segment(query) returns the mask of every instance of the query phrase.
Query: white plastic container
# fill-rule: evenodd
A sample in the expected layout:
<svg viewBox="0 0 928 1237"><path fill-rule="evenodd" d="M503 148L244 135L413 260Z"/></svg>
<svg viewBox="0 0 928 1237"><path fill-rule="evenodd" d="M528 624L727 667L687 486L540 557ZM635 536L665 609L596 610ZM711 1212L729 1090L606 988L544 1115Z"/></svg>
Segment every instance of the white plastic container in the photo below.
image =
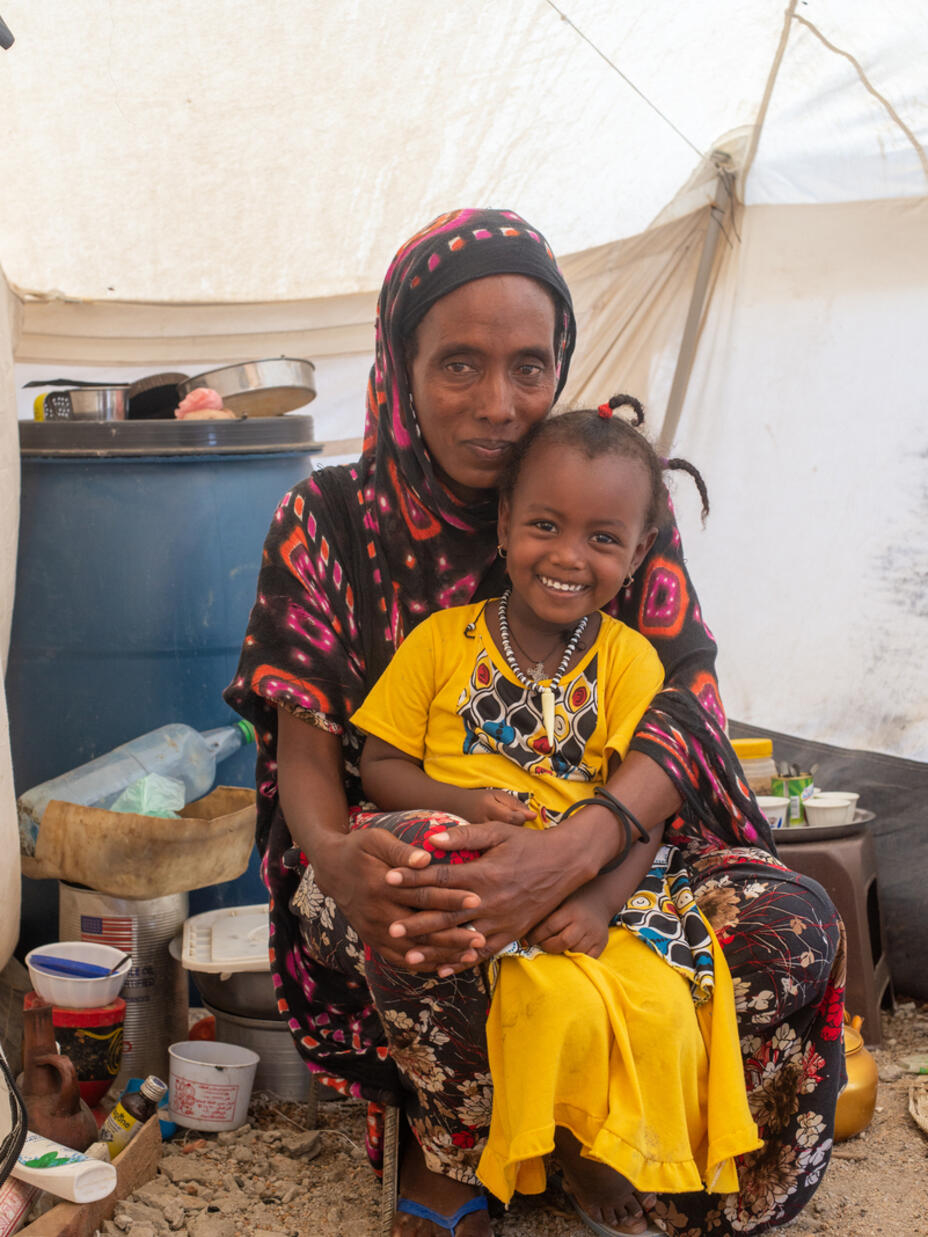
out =
<svg viewBox="0 0 928 1237"><path fill-rule="evenodd" d="M731 745L742 767L746 781L755 794L770 795L772 779L778 774L773 758L773 740L762 738L732 739Z"/></svg>
<svg viewBox="0 0 928 1237"><path fill-rule="evenodd" d="M169 1086L171 1119L180 1126L206 1132L234 1130L245 1123L259 1057L255 1051L235 1045L206 1041L184 1041L171 1045L169 1051L170 1063Z"/></svg>
<svg viewBox="0 0 928 1237"><path fill-rule="evenodd" d="M132 957L126 956L127 951L99 943L72 940L59 942L35 948L26 955L25 961L34 990L46 1000L57 1006L80 1009L101 1007L115 1000L123 987L132 966ZM111 976L89 978L56 974L37 965L34 960L46 955L113 968L122 957L123 961Z"/></svg>
<svg viewBox="0 0 928 1237"><path fill-rule="evenodd" d="M809 797L803 804L807 823L813 827L842 825L852 822L854 814L854 805L849 797L836 794L821 793Z"/></svg>
<svg viewBox="0 0 928 1237"><path fill-rule="evenodd" d="M787 825L790 801L786 797L766 795L756 795L756 802L772 829L780 829Z"/></svg>
<svg viewBox="0 0 928 1237"><path fill-rule="evenodd" d="M117 1168L111 1163L90 1158L80 1153L28 1130L24 1145L11 1171L18 1180L79 1204L95 1201L108 1196L115 1188L117 1181Z"/></svg>
<svg viewBox="0 0 928 1237"><path fill-rule="evenodd" d="M848 818L848 823L852 822L857 812L857 807L860 796L858 792L836 791L822 791L818 794L828 794L832 796L837 796L848 801L850 806L850 810Z"/></svg>

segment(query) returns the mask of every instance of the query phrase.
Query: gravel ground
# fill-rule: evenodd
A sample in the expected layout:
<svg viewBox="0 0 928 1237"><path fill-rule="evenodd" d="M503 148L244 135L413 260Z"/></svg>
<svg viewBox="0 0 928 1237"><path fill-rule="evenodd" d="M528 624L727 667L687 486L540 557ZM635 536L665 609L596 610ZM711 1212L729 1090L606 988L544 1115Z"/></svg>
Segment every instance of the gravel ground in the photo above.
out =
<svg viewBox="0 0 928 1237"><path fill-rule="evenodd" d="M317 1130L305 1130L306 1107L261 1093L253 1096L249 1125L231 1133L200 1137L188 1131L166 1146L159 1175L122 1203L99 1237L154 1237L171 1231L179 1237L357 1237L378 1232L379 1186L367 1165L363 1150L364 1106L354 1101L320 1103ZM884 1014L884 1048L874 1051L881 1077L877 1107L871 1126L855 1138L837 1146L821 1187L804 1213L786 1229L792 1237L928 1237L928 1139L908 1113L909 1087L928 1087L928 1079L916 1080L899 1068L898 1060L914 1052L928 1052L928 1005L901 1001L894 1015ZM508 1212L493 1221L497 1237L580 1237L587 1232L556 1188L539 1198L517 1198Z"/></svg>

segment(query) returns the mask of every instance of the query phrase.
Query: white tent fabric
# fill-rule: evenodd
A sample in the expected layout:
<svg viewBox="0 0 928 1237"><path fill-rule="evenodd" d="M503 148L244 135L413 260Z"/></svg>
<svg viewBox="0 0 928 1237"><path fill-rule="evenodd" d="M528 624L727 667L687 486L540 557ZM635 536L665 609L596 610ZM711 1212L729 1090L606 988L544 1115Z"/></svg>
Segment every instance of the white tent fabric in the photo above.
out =
<svg viewBox="0 0 928 1237"><path fill-rule="evenodd" d="M25 373L109 372L109 366L187 367L285 352L319 361L318 434L346 450L361 431L362 375L369 355L375 291L397 243L437 212L467 203L511 206L542 227L562 259L577 305L581 334L568 396L589 401L621 388L646 397L654 433L661 427L716 183L709 154L726 150L734 173L692 374L673 448L705 467L716 507L704 532L685 482L676 487L685 542L706 613L721 641L722 692L734 717L813 738L928 760L928 565L924 551L926 443L922 341L928 314L928 92L928 8L919 0L720 0L710 8L668 0L457 0L427 5L418 0L283 0L258 8L246 0L70 1L66 18L52 0L0 0L17 43L0 57L4 192L0 213L0 262L18 299L0 299L0 650L8 630L16 530L16 449L10 356ZM0 756L0 795L10 779Z"/></svg>
<svg viewBox="0 0 928 1237"><path fill-rule="evenodd" d="M928 548L924 536L928 507L928 423L925 416L925 385L917 367L928 323L928 200L759 208L745 212L735 278L720 279L675 448L704 467L714 506L705 534L696 533L695 503L684 480L676 488L683 512L684 540L700 597L719 642L722 694L731 715L778 731L928 761Z"/></svg>

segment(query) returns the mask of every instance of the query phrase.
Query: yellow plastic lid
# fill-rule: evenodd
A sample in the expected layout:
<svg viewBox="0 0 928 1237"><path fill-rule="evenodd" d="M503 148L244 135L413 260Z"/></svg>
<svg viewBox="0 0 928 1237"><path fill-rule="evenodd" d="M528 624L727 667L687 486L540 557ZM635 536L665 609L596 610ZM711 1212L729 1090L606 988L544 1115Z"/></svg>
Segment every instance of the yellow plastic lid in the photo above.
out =
<svg viewBox="0 0 928 1237"><path fill-rule="evenodd" d="M742 738L732 740L731 744L739 760L772 758L773 750L772 740L763 738Z"/></svg>

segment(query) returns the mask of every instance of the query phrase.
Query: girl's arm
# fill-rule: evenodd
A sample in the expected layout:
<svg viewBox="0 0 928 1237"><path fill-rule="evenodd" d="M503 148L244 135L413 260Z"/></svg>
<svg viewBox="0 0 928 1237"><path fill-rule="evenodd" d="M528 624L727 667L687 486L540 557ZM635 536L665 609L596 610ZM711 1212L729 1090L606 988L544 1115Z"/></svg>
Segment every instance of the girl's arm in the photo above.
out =
<svg viewBox="0 0 928 1237"><path fill-rule="evenodd" d="M586 953L597 958L607 943L609 927L613 917L639 887L662 843L661 830L653 830L647 843L633 845L627 858L619 865L601 874L571 895L527 935L527 941L551 953L561 953L567 950Z"/></svg>
<svg viewBox="0 0 928 1237"><path fill-rule="evenodd" d="M391 923L429 906L436 929L431 944L444 962L451 956L463 966L475 962L473 931L455 926L470 919L480 899L469 890L434 887L426 891L398 888L386 881L386 873L403 865L412 872L431 862L427 851L410 847L380 828L348 832L348 806L343 787L343 764L340 738L292 715L288 710L278 709L278 778L280 803L292 838L309 860L319 889L336 902L363 941L395 965L410 967L404 958L410 947L407 939L399 949L396 934L389 931ZM448 926L449 913L455 922Z"/></svg>
<svg viewBox="0 0 928 1237"><path fill-rule="evenodd" d="M361 759L361 775L365 794L384 811L414 809L437 810L458 816L469 822L497 820L518 825L535 816L534 812L505 790L459 788L432 778L424 772L421 762L373 734L366 739Z"/></svg>

